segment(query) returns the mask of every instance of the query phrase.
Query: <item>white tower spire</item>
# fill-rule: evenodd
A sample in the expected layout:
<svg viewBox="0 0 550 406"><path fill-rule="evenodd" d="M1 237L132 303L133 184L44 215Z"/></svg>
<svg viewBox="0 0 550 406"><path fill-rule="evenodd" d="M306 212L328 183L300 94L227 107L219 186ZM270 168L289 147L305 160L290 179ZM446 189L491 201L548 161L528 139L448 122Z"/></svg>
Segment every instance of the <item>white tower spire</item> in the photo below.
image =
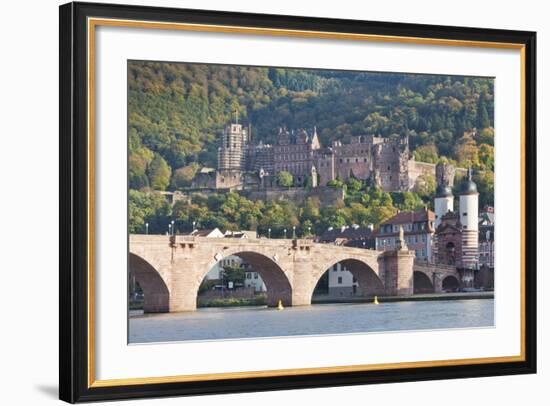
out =
<svg viewBox="0 0 550 406"><path fill-rule="evenodd" d="M440 225L442 216L448 212L454 210L454 197L452 193L452 185L454 182L454 175L455 171L453 165L442 163L437 163L436 168L437 187L434 200L435 218L434 224L435 230Z"/></svg>
<svg viewBox="0 0 550 406"><path fill-rule="evenodd" d="M479 255L478 250L478 219L479 211L477 186L472 179L472 171L469 167L467 177L463 183L460 191L459 204L460 214L459 212L460 223L462 227L462 264L463 268L471 269L475 269L478 264Z"/></svg>

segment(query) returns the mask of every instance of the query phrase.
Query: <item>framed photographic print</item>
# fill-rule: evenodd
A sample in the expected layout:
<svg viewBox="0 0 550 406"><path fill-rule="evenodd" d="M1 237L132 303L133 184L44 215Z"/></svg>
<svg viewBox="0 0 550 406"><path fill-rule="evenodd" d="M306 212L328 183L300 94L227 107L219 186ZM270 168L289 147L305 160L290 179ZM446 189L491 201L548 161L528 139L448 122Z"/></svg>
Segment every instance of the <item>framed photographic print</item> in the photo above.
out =
<svg viewBox="0 0 550 406"><path fill-rule="evenodd" d="M536 372L536 266L535 33L528 32L70 2L60 9L60 398L68 402L299 388L529 373Z"/></svg>

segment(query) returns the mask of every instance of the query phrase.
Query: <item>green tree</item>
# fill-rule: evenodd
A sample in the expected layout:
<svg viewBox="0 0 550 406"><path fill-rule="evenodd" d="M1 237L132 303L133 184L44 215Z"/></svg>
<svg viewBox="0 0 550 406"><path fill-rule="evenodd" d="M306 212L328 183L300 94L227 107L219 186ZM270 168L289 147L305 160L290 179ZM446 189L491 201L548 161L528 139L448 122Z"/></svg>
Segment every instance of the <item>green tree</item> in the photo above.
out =
<svg viewBox="0 0 550 406"><path fill-rule="evenodd" d="M483 92L479 97L478 105L477 107L478 119L478 123L479 127L483 129L486 128L490 127L491 123L489 117L488 111L487 110L486 101L487 95Z"/></svg>
<svg viewBox="0 0 550 406"><path fill-rule="evenodd" d="M193 227L193 222L195 223L195 227L203 227L209 215L208 208L204 206L200 206L196 204L181 200L175 203L173 207L173 215L176 225L176 230L180 231L191 231Z"/></svg>
<svg viewBox="0 0 550 406"><path fill-rule="evenodd" d="M155 190L159 190L161 191L166 190L167 186L169 185L171 172L170 168L165 160L159 154L155 154L148 168L148 172L149 182L150 186Z"/></svg>
<svg viewBox="0 0 550 406"><path fill-rule="evenodd" d="M327 182L327 186L334 188L343 188L345 185L343 181L342 181L338 178L337 178Z"/></svg>
<svg viewBox="0 0 550 406"><path fill-rule="evenodd" d="M302 221L309 221L314 223L317 222L320 216L320 210L321 204L320 199L316 196L312 197L309 197L305 199L302 209L301 215L300 217Z"/></svg>
<svg viewBox="0 0 550 406"><path fill-rule="evenodd" d="M425 201L431 201L435 193L436 189L436 181L434 176L430 174L422 174L416 179L414 187L414 191Z"/></svg>
<svg viewBox="0 0 550 406"><path fill-rule="evenodd" d="M490 145L486 144L481 144L479 147L479 153L478 153L481 166L482 169L492 171L494 170L494 147Z"/></svg>
<svg viewBox="0 0 550 406"><path fill-rule="evenodd" d="M480 168L479 150L474 140L470 136L466 136L461 139L459 143L455 146L454 151L455 156L459 166L463 167L467 167Z"/></svg>
<svg viewBox="0 0 550 406"><path fill-rule="evenodd" d="M128 212L128 228L130 233L145 233L145 224L149 223L148 231L152 234L165 233L171 213L171 207L163 196L155 192L140 191L129 189Z"/></svg>
<svg viewBox="0 0 550 406"><path fill-rule="evenodd" d="M182 189L190 186L193 179L199 167L197 163L192 163L192 164L176 169L173 174L171 184L173 189Z"/></svg>
<svg viewBox="0 0 550 406"><path fill-rule="evenodd" d="M494 206L494 173L490 171L481 171L474 174L473 179L477 186L479 194L479 203L480 209L486 205Z"/></svg>
<svg viewBox="0 0 550 406"><path fill-rule="evenodd" d="M481 144L487 144L493 146L494 146L494 140L495 132L493 127L487 127L489 128L484 128L479 132L479 136L478 143Z"/></svg>
<svg viewBox="0 0 550 406"><path fill-rule="evenodd" d="M227 282L232 282L235 284L244 284L245 276L245 271L242 267L238 266L223 266L223 280Z"/></svg>
<svg viewBox="0 0 550 406"><path fill-rule="evenodd" d="M354 192L359 191L362 187L362 182L354 177L349 177L347 181L346 182L347 190L350 192Z"/></svg>
<svg viewBox="0 0 550 406"><path fill-rule="evenodd" d="M277 174L277 182L279 186L284 187L288 187L290 188L293 184L293 178L292 174L286 171L282 171Z"/></svg>
<svg viewBox="0 0 550 406"><path fill-rule="evenodd" d="M416 149L413 154L416 161L431 163L437 163L439 157L438 152L436 145L432 144L427 144L429 145L424 145L417 148Z"/></svg>
<svg viewBox="0 0 550 406"><path fill-rule="evenodd" d="M400 210L407 211L416 211L421 209L425 206L423 202L419 195L413 192L406 191L404 192L394 192L390 195L392 195L392 201Z"/></svg>

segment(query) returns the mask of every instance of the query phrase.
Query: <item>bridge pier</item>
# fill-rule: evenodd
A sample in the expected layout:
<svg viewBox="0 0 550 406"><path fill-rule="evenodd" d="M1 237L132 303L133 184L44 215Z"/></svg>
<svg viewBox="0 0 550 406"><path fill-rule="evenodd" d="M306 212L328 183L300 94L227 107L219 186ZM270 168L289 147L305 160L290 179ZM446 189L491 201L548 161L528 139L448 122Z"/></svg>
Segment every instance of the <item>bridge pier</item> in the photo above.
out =
<svg viewBox="0 0 550 406"><path fill-rule="evenodd" d="M176 312L195 311L197 306L197 293L204 273L204 269L208 267L207 263L192 259L186 255L173 260L172 267L170 297L170 312Z"/></svg>
<svg viewBox="0 0 550 406"><path fill-rule="evenodd" d="M384 282L385 288L385 294L391 296L412 295L414 292L413 266L415 257L413 251L403 250L398 250L394 251L387 251L383 253L385 274Z"/></svg>
<svg viewBox="0 0 550 406"><path fill-rule="evenodd" d="M434 293L442 293L443 291L443 285L442 283L443 279L440 273L434 271L432 274L432 281L434 288Z"/></svg>

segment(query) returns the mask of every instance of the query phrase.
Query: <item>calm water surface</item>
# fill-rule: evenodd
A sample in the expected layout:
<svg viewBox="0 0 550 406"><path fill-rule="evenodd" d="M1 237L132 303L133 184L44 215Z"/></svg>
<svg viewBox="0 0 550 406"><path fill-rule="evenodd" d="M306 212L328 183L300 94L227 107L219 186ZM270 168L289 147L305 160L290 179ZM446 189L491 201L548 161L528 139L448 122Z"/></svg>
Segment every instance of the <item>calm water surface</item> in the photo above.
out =
<svg viewBox="0 0 550 406"><path fill-rule="evenodd" d="M142 343L176 341L249 338L283 336L332 334L409 330L489 327L494 325L494 299L471 299L470 300L428 301L383 303L379 305L367 304L322 304L309 306L289 307L282 311L265 307L201 308L195 312L139 315L136 311L132 313L129 322L129 343Z"/></svg>

